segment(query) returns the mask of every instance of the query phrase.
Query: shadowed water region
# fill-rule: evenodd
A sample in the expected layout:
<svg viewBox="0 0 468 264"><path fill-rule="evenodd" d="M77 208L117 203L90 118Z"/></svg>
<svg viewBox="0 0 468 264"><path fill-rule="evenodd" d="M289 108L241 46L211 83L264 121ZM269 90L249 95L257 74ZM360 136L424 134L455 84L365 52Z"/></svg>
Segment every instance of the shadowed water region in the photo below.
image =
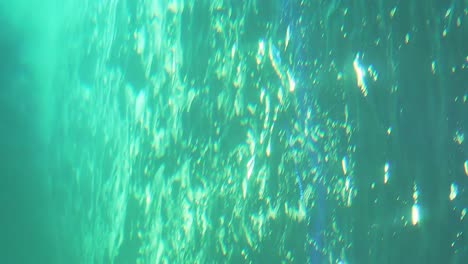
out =
<svg viewBox="0 0 468 264"><path fill-rule="evenodd" d="M468 159L467 131L468 117L468 1L464 0L436 1L351 1L249 0L245 1L131 0L20 0L0 3L0 187L1 218L0 263L436 263L463 263L467 257Z"/></svg>

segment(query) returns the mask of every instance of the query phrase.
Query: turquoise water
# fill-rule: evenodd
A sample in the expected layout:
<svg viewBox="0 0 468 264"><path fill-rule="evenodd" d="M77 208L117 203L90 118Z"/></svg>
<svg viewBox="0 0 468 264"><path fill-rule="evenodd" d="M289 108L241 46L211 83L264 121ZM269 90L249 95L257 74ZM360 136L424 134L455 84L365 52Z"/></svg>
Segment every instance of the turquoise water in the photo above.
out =
<svg viewBox="0 0 468 264"><path fill-rule="evenodd" d="M217 1L147 0L56 1L20 0L13 3L0 3L0 132L1 218L0 263L463 263L468 255L467 226L468 146L465 137L468 121L468 1L417 1L292 1L284 0Z"/></svg>

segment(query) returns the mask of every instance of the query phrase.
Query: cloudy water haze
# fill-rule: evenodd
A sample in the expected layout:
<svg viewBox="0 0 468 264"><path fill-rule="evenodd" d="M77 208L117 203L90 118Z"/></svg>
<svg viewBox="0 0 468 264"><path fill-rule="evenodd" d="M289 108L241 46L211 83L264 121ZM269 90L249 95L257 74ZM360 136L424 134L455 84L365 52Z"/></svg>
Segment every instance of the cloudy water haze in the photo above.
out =
<svg viewBox="0 0 468 264"><path fill-rule="evenodd" d="M428 263L464 263L468 256L468 229L468 144L465 138L468 127L468 1L300 0L79 0L21 0L0 2L0 263Z"/></svg>

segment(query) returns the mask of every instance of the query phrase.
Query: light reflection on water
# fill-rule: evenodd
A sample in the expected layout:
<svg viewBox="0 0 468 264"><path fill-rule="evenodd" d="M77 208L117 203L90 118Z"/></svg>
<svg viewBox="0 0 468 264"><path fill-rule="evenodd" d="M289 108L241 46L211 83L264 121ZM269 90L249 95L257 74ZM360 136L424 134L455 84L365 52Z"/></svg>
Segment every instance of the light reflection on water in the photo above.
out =
<svg viewBox="0 0 468 264"><path fill-rule="evenodd" d="M445 39L452 38L463 44L467 13L453 3L447 8L416 10L415 4L383 1L350 3L337 0L328 2L282 1L268 4L262 1L247 1L230 5L222 1L207 3L176 1L170 2L135 1L133 5L108 1L88 6L93 35L81 43L84 51L73 54L76 60L84 63L92 50L96 58L87 63L97 68L93 78L86 76L86 101L78 89L72 90L63 112L66 134L63 144L64 159L70 159L74 181L70 188L76 205L84 210L68 212L64 217L83 230L83 235L76 238L76 248L91 259L144 263L175 262L266 262L373 263L383 258L392 263L397 253L411 251L408 260L424 259L417 242L428 236L424 231L438 226L430 217L442 211L432 198L465 197L466 151L460 150L446 163L428 170L430 161L440 161L444 146L453 150L452 141L463 149L463 124L453 132L440 133L435 129L447 126L448 102L456 101L454 123L462 124L467 118L459 113L467 104L461 91L440 89L453 78L462 83L467 66L466 53L456 59L445 59L441 54L460 55L443 49ZM451 252L450 259L457 259L457 252L467 252L456 237L452 250L444 243L445 252ZM457 233L464 231L462 209L457 207ZM74 83L84 82L84 70L76 69ZM76 136L91 139L76 148ZM427 177L432 174L438 187L433 187ZM447 163L458 164L456 174ZM426 152L439 156L435 159L425 156Z"/></svg>

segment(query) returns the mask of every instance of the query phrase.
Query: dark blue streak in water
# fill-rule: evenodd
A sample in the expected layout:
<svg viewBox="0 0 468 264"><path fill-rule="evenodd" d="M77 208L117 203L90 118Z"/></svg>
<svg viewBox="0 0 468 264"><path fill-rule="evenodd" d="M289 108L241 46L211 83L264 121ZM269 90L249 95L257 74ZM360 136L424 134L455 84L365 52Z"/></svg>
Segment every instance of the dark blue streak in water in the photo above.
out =
<svg viewBox="0 0 468 264"><path fill-rule="evenodd" d="M306 127L313 132L314 109L313 102L313 88L306 85L312 83L310 79L312 69L308 61L312 56L311 39L307 39L310 34L306 34L312 18L307 16L304 11L304 6L301 6L301 0L282 0L280 6L280 23L279 32L280 36L289 28L291 38L289 42L288 50L291 55L292 69L296 80L295 121L299 124L303 132ZM294 162L294 170L301 200L303 200L303 184L301 175L306 175L306 184L313 184L315 206L312 208L307 208L307 215L308 231L312 244L308 246L308 263L322 263L326 261L323 251L324 245L323 236L326 223L326 186L322 175L318 175L317 180L312 183L312 172L319 164L317 148L306 147L314 142L306 142L301 146L292 142L291 137L297 132L293 128L289 128L288 134L289 146L293 153L301 154L301 158L297 158ZM310 111L312 115L312 119L307 119L307 112ZM321 171L319 167L315 172L320 174ZM310 136L306 138L310 141Z"/></svg>

